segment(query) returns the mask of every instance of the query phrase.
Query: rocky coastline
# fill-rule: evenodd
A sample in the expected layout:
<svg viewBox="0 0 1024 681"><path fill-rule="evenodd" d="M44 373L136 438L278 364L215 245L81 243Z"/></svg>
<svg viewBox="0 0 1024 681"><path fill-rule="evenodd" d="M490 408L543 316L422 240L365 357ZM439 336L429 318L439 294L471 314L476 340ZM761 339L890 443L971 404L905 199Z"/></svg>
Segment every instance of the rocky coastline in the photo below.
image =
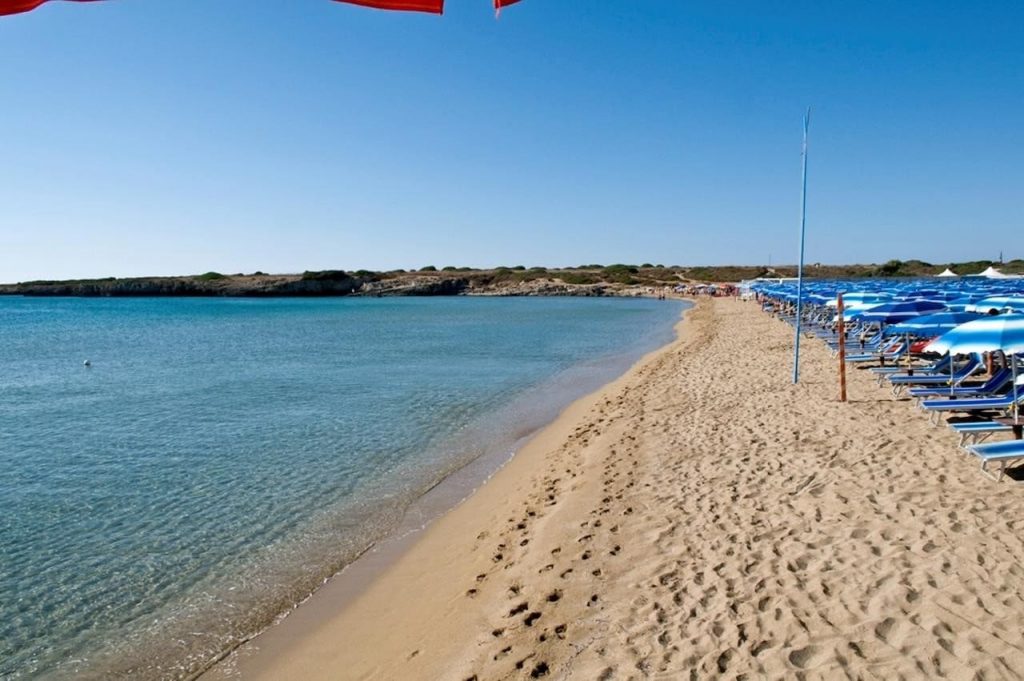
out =
<svg viewBox="0 0 1024 681"><path fill-rule="evenodd" d="M542 277L503 277L490 271L462 274L436 273L361 274L331 273L306 273L302 275L206 275L175 277L117 278L93 280L45 281L0 285L0 295L84 297L318 297L471 296L607 296L640 295L652 287L670 286L682 282L677 276L667 276L662 280L620 282L599 280L592 283L568 283L555 274Z"/></svg>

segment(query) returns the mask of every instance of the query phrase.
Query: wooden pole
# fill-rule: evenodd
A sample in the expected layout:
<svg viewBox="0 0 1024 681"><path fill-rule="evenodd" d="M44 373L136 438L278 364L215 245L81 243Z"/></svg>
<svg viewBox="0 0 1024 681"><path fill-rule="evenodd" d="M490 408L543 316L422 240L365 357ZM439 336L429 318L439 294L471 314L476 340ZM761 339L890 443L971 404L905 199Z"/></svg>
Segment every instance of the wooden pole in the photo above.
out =
<svg viewBox="0 0 1024 681"><path fill-rule="evenodd" d="M846 354L844 308L843 296L840 292L837 297L838 324L839 346L839 364L840 386L840 402L847 402L845 358Z"/></svg>

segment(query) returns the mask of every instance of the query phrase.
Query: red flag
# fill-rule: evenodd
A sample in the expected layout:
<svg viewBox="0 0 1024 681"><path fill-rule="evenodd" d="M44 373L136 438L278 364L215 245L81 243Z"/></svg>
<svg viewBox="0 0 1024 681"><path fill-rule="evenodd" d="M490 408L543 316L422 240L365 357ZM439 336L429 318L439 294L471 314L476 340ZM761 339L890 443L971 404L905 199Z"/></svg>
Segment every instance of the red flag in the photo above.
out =
<svg viewBox="0 0 1024 681"><path fill-rule="evenodd" d="M404 11L415 11L442 14L443 10L444 0L334 0L340 2L380 9ZM30 11L39 7L49 0L0 0L0 15L7 15ZM71 0L78 2L90 2L96 0ZM510 0L503 0L507 3Z"/></svg>
<svg viewBox="0 0 1024 681"><path fill-rule="evenodd" d="M364 6L379 9L405 11L414 11L438 14L442 14L443 10L444 0L336 0L334 1Z"/></svg>
<svg viewBox="0 0 1024 681"><path fill-rule="evenodd" d="M500 10L501 8L509 6L516 3L521 0L494 0L494 6L495 10Z"/></svg>
<svg viewBox="0 0 1024 681"><path fill-rule="evenodd" d="M48 0L0 0L0 15L7 15L25 12L35 9L46 2ZM95 0L72 0L79 2L87 2Z"/></svg>

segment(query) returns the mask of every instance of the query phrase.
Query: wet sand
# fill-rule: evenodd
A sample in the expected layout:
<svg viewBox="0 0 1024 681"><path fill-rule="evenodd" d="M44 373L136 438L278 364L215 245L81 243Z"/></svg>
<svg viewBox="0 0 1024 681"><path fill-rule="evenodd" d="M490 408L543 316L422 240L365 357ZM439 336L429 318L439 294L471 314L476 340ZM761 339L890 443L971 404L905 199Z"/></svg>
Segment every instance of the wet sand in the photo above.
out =
<svg viewBox="0 0 1024 681"><path fill-rule="evenodd" d="M790 386L791 329L747 302L703 299L688 315L677 341L647 357L620 379L570 407L473 496L439 520L354 595L334 596L325 588L287 619L241 649L207 677L258 679L466 679L815 678L1020 678L1024 673L1024 540L1015 530L1024 520L1021 487L987 480L956 448L956 436L933 426L908 402L894 402L861 371L850 371L850 404L838 403L836 364L817 341L804 344L802 384Z"/></svg>

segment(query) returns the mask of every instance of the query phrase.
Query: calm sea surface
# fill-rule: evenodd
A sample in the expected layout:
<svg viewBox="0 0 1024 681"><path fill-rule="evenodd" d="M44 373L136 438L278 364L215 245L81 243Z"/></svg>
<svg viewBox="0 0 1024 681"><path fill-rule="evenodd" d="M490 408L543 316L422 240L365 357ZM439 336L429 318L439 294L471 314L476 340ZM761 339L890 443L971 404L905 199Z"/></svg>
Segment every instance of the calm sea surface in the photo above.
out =
<svg viewBox="0 0 1024 681"><path fill-rule="evenodd" d="M482 455L509 453L518 439L551 418L567 403L620 373L639 355L671 339L681 304L641 299L530 299L452 298L281 300L198 299L0 299L0 678L179 678L193 673L233 645L268 625L396 524L405 508L447 473Z"/></svg>

